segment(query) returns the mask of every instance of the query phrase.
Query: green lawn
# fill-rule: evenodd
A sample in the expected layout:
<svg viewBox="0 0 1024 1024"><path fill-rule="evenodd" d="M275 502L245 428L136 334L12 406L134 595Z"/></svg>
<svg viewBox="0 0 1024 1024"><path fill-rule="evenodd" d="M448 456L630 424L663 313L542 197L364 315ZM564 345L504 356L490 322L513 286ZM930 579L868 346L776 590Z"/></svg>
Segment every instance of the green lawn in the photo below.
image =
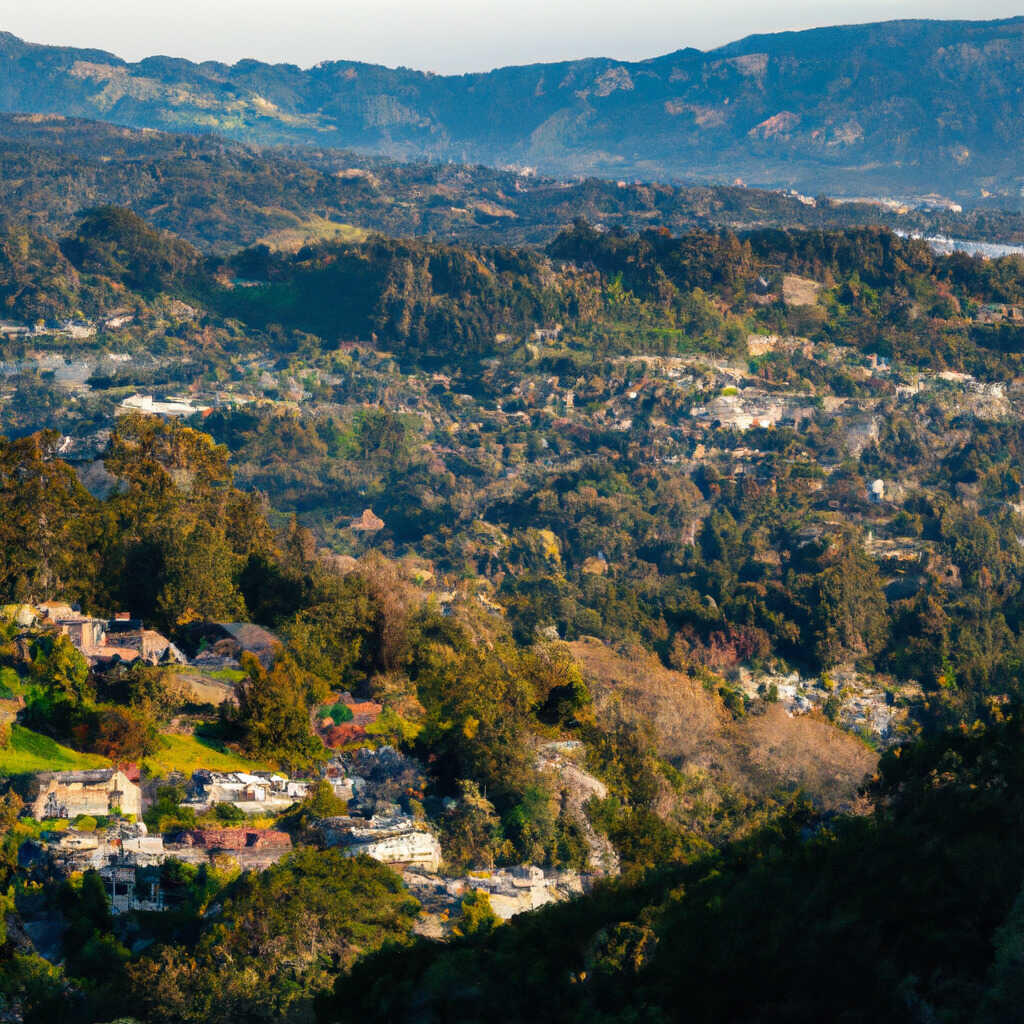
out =
<svg viewBox="0 0 1024 1024"><path fill-rule="evenodd" d="M252 761L234 754L215 741L201 737L172 734L164 734L160 736L162 747L157 753L145 759L142 766L154 775L166 775L173 770L188 774L202 768L224 771L247 771L271 769L275 766Z"/></svg>
<svg viewBox="0 0 1024 1024"><path fill-rule="evenodd" d="M223 668L203 673L208 676L219 681L232 683L236 683L246 678L247 673L240 669Z"/></svg>
<svg viewBox="0 0 1024 1024"><path fill-rule="evenodd" d="M13 669L9 667L2 667L0 670L0 698L9 698L23 693L24 688L17 672Z"/></svg>
<svg viewBox="0 0 1024 1024"><path fill-rule="evenodd" d="M27 772L73 770L108 766L110 762L101 756L76 752L59 744L51 739L18 725L12 725L11 740L7 747L0 750L0 774L15 774Z"/></svg>

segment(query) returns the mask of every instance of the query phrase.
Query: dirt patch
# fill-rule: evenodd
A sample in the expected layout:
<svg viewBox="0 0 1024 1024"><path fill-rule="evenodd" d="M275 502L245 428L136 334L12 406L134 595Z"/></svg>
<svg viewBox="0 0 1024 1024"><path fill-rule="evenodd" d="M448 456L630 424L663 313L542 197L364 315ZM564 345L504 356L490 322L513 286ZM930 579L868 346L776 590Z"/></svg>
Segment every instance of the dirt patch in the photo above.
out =
<svg viewBox="0 0 1024 1024"><path fill-rule="evenodd" d="M198 704L211 704L218 706L227 700L235 698L235 683L227 681L214 679L201 673L175 673L169 682L179 687L188 694L189 699Z"/></svg>
<svg viewBox="0 0 1024 1024"><path fill-rule="evenodd" d="M738 772L758 789L799 786L825 806L850 807L856 802L858 788L865 776L874 771L878 756L858 739L832 725L829 721L815 714L792 716L779 706L769 706L764 715L749 715L726 730L724 738L734 752Z"/></svg>
<svg viewBox="0 0 1024 1024"><path fill-rule="evenodd" d="M816 281L795 275L785 275L783 281L783 298L786 305L792 307L814 306L817 302L819 293L823 286Z"/></svg>

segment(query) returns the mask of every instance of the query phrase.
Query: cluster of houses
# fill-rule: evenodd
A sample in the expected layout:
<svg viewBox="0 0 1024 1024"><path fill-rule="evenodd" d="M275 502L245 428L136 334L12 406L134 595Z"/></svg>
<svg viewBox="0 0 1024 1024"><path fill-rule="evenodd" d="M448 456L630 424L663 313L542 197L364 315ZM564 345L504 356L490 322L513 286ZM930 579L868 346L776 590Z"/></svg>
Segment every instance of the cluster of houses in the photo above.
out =
<svg viewBox="0 0 1024 1024"><path fill-rule="evenodd" d="M276 773L217 772L206 770L199 770L193 774L188 789L188 796L183 805L201 813L218 804L229 804L248 814L271 814L281 812L307 796L311 783L307 780L292 780Z"/></svg>
<svg viewBox="0 0 1024 1024"><path fill-rule="evenodd" d="M136 774L115 767L95 770L38 773L32 780L26 798L26 811L37 820L65 820L69 826L43 833L39 841L24 844L20 857L26 866L36 865L62 876L88 869L97 870L107 886L114 912L163 909L169 905L161 881L161 865L171 859L199 865L229 859L244 869L263 870L292 850L291 836L277 829L251 826L182 828L160 835L149 835L141 817L147 799ZM319 823L315 831L324 846L339 847L347 856L366 854L382 862L436 872L443 858L438 840L430 829L389 801L393 789L408 780L411 761L387 747L363 757L370 778L351 777L347 761L332 762L323 773L335 794L354 810L368 810L368 817L337 817ZM291 779L274 772L243 773L199 770L188 781L182 806L201 813L227 803L248 815L269 816L283 812L308 796L312 780ZM97 830L96 820L108 823Z"/></svg>
<svg viewBox="0 0 1024 1024"><path fill-rule="evenodd" d="M29 812L36 820L76 818L80 816L104 817L116 814L121 817L139 819L142 815L144 799L137 771L130 772L119 767L88 770L38 773L34 776L26 805ZM187 784L183 806L201 814L220 804L228 804L248 814L274 814L287 809L307 796L312 782L304 779L291 779L274 772L218 772L202 769L195 772ZM354 792L354 779L335 777L329 781L339 798L348 799Z"/></svg>
<svg viewBox="0 0 1024 1024"><path fill-rule="evenodd" d="M158 631L145 626L142 620L134 617L128 612L119 612L111 619L84 614L79 606L60 601L45 601L37 605L10 605L0 608L3 617L26 629L39 629L55 631L65 635L91 666L103 669L119 664L143 663L153 665L186 664L199 669L237 668L242 653L251 653L267 667L272 663L281 641L267 629L251 623L227 622L198 622L183 631L182 645L192 653L192 657Z"/></svg>
<svg viewBox="0 0 1024 1024"><path fill-rule="evenodd" d="M95 336L98 329L111 331L124 329L135 321L135 312L128 308L120 308L112 311L98 320L71 320L40 322L31 325L8 321L0 321L0 336L7 338L31 338L64 336L74 340L83 340Z"/></svg>
<svg viewBox="0 0 1024 1024"><path fill-rule="evenodd" d="M1005 323L1016 326L1024 325L1024 308L1017 306L999 303L986 303L979 307L973 318L976 324L992 326Z"/></svg>
<svg viewBox="0 0 1024 1024"><path fill-rule="evenodd" d="M135 619L128 612L117 613L112 620L84 615L80 609L64 602L48 601L34 607L29 605L11 606L3 611L20 626L54 629L67 637L92 666L105 667L117 663L131 664L138 661L148 664L184 664L187 660L185 655L169 640L157 631L146 628L140 619Z"/></svg>
<svg viewBox="0 0 1024 1024"><path fill-rule="evenodd" d="M185 829L163 835L149 835L144 823L118 820L102 831L70 828L45 835L40 842L24 843L18 857L25 867L39 866L65 877L88 869L96 870L105 884L114 914L130 911L157 911L167 909L174 902L168 898L162 866L168 859L198 865L216 864L227 858L243 869L264 871L292 849L291 837L286 832L264 828L207 828Z"/></svg>
<svg viewBox="0 0 1024 1024"><path fill-rule="evenodd" d="M747 700L754 701L760 698L777 704L793 718L816 711L827 713L837 725L868 739L883 749L904 742L909 733L910 721L908 709L912 701L921 699L920 685L913 683L896 684L894 680L883 686L871 675L862 674L849 667L834 668L827 676L803 678L796 672L785 674L754 671L742 667L732 670L732 678Z"/></svg>

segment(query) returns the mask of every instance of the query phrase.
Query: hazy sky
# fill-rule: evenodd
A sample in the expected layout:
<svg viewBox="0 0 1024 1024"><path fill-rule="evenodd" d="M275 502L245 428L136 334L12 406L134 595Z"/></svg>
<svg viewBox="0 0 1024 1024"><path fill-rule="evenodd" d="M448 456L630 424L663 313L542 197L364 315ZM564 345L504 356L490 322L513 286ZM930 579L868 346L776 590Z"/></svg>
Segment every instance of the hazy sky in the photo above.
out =
<svg viewBox="0 0 1024 1024"><path fill-rule="evenodd" d="M817 0L778 0L758 5L738 0L501 0L267 0L0 0L0 27L30 41L102 48L134 61L152 53L232 62L244 57L309 66L325 59L351 59L451 73L489 69L495 66L600 55L629 60L653 56L687 46L707 49L755 32L911 17L960 18L996 18L1021 13L1022 7L1000 0L980 0L972 4L950 0Z"/></svg>

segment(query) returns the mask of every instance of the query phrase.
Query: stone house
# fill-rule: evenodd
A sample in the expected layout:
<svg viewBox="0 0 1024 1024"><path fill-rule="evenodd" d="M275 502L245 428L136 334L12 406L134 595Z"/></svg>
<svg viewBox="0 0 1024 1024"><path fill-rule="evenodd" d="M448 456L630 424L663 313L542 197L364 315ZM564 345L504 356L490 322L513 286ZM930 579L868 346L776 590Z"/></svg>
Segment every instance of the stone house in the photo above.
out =
<svg viewBox="0 0 1024 1024"><path fill-rule="evenodd" d="M117 810L123 815L142 816L142 797L140 788L118 769L95 769L93 770L39 773L35 776L33 786L35 796L27 803L31 813L38 820L49 818L74 818L79 815L106 816Z"/></svg>
<svg viewBox="0 0 1024 1024"><path fill-rule="evenodd" d="M227 856L243 869L262 870L277 862L293 848L288 834L273 829L223 828L182 830L167 836L148 834L144 822L128 823L121 821L102 831L83 831L72 828L42 834L38 840L27 840L19 850L19 863L28 870L42 869L38 880L50 879L54 873L64 878L89 869L98 871L105 884L114 914L135 910L158 911L168 907L168 894L161 888L161 867L168 859L202 866L215 863Z"/></svg>
<svg viewBox="0 0 1024 1024"><path fill-rule="evenodd" d="M93 665L121 662L130 663L141 660L149 664L161 664L172 662L183 664L187 660L174 644L155 630L144 629L141 621L133 619L126 613L119 613L113 620L109 620L87 616L60 602L44 602L38 608L46 623L54 626L69 639L74 646Z"/></svg>
<svg viewBox="0 0 1024 1024"><path fill-rule="evenodd" d="M68 636L74 646L84 654L102 646L105 642L106 634L106 621L78 614L72 616L59 618L56 623L61 632Z"/></svg>

